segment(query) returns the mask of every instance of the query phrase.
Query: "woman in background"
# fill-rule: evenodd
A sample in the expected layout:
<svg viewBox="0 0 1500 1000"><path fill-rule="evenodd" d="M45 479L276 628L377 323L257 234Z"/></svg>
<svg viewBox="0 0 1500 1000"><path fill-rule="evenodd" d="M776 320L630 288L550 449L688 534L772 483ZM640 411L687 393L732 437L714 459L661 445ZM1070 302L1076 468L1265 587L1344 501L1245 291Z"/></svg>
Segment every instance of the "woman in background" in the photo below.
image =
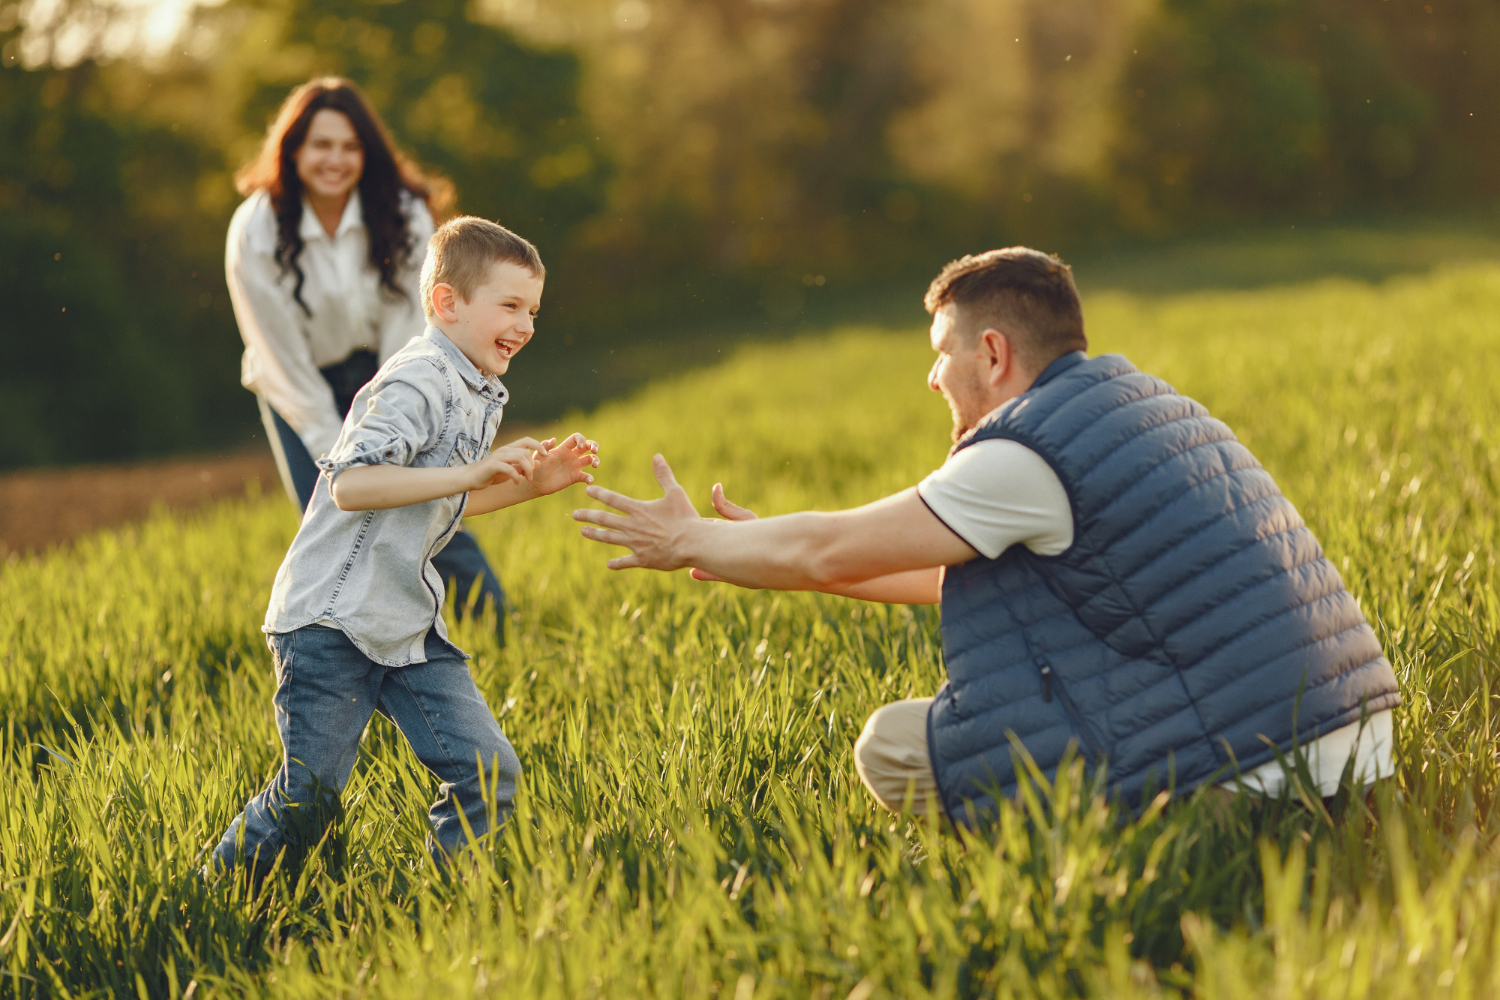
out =
<svg viewBox="0 0 1500 1000"><path fill-rule="evenodd" d="M375 374L380 364L427 326L419 299L419 275L436 215L450 209L451 187L440 179L427 177L395 147L384 126L353 82L324 76L294 89L269 129L261 153L236 174L237 188L246 199L233 216L227 237L226 272L232 304L245 346L241 382L257 396L262 419L287 493L305 511L319 476L314 460L332 448L356 392ZM461 530L431 561L456 594L459 612L493 606L502 640L504 598L498 579L470 534Z"/></svg>

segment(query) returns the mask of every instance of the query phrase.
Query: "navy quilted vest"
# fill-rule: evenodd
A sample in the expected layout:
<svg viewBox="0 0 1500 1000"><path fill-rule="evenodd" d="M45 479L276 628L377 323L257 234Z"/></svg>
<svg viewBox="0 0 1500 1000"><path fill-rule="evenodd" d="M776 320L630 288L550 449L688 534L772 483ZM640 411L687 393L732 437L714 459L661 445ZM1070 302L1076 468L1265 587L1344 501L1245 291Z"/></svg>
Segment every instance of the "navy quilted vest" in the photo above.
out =
<svg viewBox="0 0 1500 1000"><path fill-rule="evenodd" d="M929 744L943 805L955 819L966 819L966 800L983 813L991 804L987 788L1011 795L1016 779L1008 734L1013 733L1045 772L1053 773L1071 740L1093 766L1107 759L1110 788L1134 806L1149 787L1191 789L1234 761L1246 771L1275 757L1269 742L1285 750L1401 702L1394 674L1360 609L1296 510L1230 429L1193 401L1114 354L1090 359L1076 351L1053 362L1031 387L956 447L999 438L1015 440L1039 453L1056 471L1071 500L1075 542L1063 554L1044 558L1017 544L997 557L948 567L942 593L942 642L949 680L936 696L928 717Z"/></svg>

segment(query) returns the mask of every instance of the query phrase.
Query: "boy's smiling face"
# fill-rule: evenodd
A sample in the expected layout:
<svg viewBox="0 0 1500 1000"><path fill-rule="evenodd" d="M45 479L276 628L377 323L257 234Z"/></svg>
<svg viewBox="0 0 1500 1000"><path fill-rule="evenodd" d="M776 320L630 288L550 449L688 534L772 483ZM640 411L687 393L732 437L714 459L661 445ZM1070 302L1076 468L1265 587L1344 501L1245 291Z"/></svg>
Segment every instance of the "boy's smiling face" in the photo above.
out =
<svg viewBox="0 0 1500 1000"><path fill-rule="evenodd" d="M440 283L432 289L434 322L482 372L498 376L505 374L511 359L531 339L543 289L543 280L526 267L507 261L498 261L492 264L486 279L467 300L448 283Z"/></svg>

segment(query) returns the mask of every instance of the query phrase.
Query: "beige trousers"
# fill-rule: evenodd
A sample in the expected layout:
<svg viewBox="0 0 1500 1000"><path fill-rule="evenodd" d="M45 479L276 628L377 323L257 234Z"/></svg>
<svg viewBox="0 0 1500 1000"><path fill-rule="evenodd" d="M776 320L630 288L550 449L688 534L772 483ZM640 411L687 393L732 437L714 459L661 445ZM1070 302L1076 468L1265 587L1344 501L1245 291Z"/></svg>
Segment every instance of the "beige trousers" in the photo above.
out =
<svg viewBox="0 0 1500 1000"><path fill-rule="evenodd" d="M870 716L854 748L855 766L861 780L882 806L896 813L908 808L912 815L924 815L931 809L940 812L937 788L933 773L927 739L927 714L933 698L919 698L904 700L883 706Z"/></svg>
<svg viewBox="0 0 1500 1000"><path fill-rule="evenodd" d="M911 815L924 816L930 808L941 813L928 745L926 719L933 698L916 698L884 705L870 716L854 748L856 770L862 782L882 806L898 814L909 807ZM1208 798L1221 810L1234 800L1236 790L1232 780L1209 791ZM1325 797L1323 802L1331 803L1333 798Z"/></svg>

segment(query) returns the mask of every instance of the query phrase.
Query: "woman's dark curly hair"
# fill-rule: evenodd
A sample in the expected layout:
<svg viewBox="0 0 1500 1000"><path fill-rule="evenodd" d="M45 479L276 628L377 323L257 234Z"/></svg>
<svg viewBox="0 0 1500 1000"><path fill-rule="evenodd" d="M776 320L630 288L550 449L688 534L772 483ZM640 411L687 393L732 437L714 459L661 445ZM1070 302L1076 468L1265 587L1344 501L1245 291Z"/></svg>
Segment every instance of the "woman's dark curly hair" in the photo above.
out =
<svg viewBox="0 0 1500 1000"><path fill-rule="evenodd" d="M236 187L243 196L263 189L269 194L279 227L275 256L283 271L295 274L294 299L307 315L312 315L301 294L305 277L297 261L304 247L299 230L303 209L303 185L297 173L295 156L305 141L316 112L327 109L342 113L351 123L363 147L364 161L358 187L368 239L370 264L379 272L381 285L395 295L405 294L395 281L397 271L413 251L407 218L399 201L403 190L424 201L438 223L452 210L452 187L445 179L427 175L394 145L386 128L354 83L339 77L318 77L296 88L285 101L268 131L260 154L236 173Z"/></svg>

